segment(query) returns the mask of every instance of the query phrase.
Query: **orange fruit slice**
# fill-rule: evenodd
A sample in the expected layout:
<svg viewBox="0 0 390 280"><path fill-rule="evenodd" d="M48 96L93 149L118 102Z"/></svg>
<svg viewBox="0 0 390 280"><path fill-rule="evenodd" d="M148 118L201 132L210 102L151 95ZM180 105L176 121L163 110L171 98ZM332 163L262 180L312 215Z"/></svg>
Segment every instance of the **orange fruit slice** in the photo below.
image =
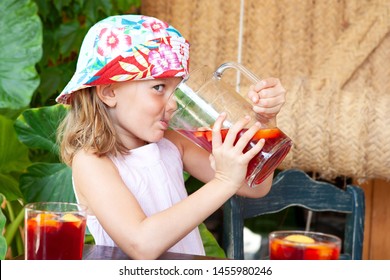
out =
<svg viewBox="0 0 390 280"><path fill-rule="evenodd" d="M209 142L211 142L212 138L212 131L210 130L205 131L201 130L203 131L195 131L194 134L197 138L207 138L205 139Z"/></svg>
<svg viewBox="0 0 390 280"><path fill-rule="evenodd" d="M82 221L80 218L70 213L67 214L66 214L62 217L62 221L69 222L70 222L77 226L78 228L81 225Z"/></svg>
<svg viewBox="0 0 390 280"><path fill-rule="evenodd" d="M268 129L262 129L256 132L257 133L253 136L253 140L268 139L280 137L281 133L279 129L277 128L270 128ZM194 136L198 138L206 138L208 142L212 142L212 131L210 130L197 130L199 131L194 131ZM227 134L229 129L221 129L220 134L221 132L222 140L224 140ZM243 133L248 129L244 129L239 135L241 135L241 133Z"/></svg>
<svg viewBox="0 0 390 280"><path fill-rule="evenodd" d="M69 222L78 222L81 220L78 217L70 213L66 214L62 217L63 222L64 221Z"/></svg>
<svg viewBox="0 0 390 280"><path fill-rule="evenodd" d="M27 220L27 228L30 230L35 229L37 225L37 222L35 218L31 218Z"/></svg>
<svg viewBox="0 0 390 280"><path fill-rule="evenodd" d="M253 138L253 139L258 140L262 139L262 138L266 139L275 138L280 136L280 130L277 128L270 128L268 129L262 129L257 132Z"/></svg>
<svg viewBox="0 0 390 280"><path fill-rule="evenodd" d="M60 223L57 219L57 217L55 214L45 213L40 213L34 218L33 218L37 223L37 225L45 227L59 227Z"/></svg>
<svg viewBox="0 0 390 280"><path fill-rule="evenodd" d="M312 238L304 235L298 234L293 234L285 237L284 240L292 242L300 243L311 244L315 243L315 240Z"/></svg>

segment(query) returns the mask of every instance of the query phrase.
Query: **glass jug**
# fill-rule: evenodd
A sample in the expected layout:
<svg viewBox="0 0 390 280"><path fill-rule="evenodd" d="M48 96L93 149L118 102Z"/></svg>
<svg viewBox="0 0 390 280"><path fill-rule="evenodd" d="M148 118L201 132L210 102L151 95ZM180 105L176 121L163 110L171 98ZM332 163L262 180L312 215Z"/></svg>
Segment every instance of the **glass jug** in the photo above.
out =
<svg viewBox="0 0 390 280"><path fill-rule="evenodd" d="M222 132L223 139L229 128L239 119L247 115L251 116L251 122L248 127L257 120L262 123L262 127L252 139L244 151L248 149L263 137L265 140L265 144L261 152L249 162L246 178L246 182L251 189L256 187L275 170L288 153L292 145L292 140L278 128L263 121L259 117L252 109L252 105L229 85L222 81L223 72L227 69L232 68L241 72L254 83L260 81L255 75L240 64L232 62L228 62L221 65L214 73L209 67L205 66L195 71L190 73L189 77L181 82L175 90L173 96L176 100L177 108L169 123L170 128L182 134L201 147L211 152L212 146L211 142L212 128L215 121L222 111L227 113L227 118L224 122Z"/></svg>

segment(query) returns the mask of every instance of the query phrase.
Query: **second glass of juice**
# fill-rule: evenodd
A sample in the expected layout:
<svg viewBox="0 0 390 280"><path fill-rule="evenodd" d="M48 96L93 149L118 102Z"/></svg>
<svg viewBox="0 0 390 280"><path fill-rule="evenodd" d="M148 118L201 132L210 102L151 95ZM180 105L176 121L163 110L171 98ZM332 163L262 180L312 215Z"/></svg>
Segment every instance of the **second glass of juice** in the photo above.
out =
<svg viewBox="0 0 390 280"><path fill-rule="evenodd" d="M76 203L54 202L38 202L27 204L25 208L25 260L78 260L82 259L86 226L86 222L87 210L85 206Z"/></svg>
<svg viewBox="0 0 390 280"><path fill-rule="evenodd" d="M269 234L269 255L271 260L338 260L340 256L341 243L341 239L334 235L317 232L288 230L286 231L274 231Z"/></svg>

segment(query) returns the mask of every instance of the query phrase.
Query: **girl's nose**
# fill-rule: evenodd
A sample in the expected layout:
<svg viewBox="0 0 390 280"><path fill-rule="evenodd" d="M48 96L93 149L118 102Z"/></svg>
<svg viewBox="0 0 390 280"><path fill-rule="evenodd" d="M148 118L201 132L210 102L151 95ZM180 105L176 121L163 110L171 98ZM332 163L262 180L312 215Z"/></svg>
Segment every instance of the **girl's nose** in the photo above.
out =
<svg viewBox="0 0 390 280"><path fill-rule="evenodd" d="M168 97L168 99L165 107L165 111L170 112L176 111L177 109L177 105L176 98L174 92Z"/></svg>

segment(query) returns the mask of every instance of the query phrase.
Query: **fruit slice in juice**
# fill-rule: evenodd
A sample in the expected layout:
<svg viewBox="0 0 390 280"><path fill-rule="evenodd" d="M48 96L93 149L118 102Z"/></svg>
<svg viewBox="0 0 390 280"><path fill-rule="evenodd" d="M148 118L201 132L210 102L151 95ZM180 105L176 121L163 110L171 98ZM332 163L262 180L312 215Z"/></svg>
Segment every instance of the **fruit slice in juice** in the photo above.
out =
<svg viewBox="0 0 390 280"><path fill-rule="evenodd" d="M275 170L279 164L285 157L289 151L292 145L291 141L282 131L277 128L259 129L245 148L244 149L244 153L252 147L261 139L265 139L265 143L262 150L249 162L246 177L248 183L251 187L255 187L259 184ZM212 149L212 131L209 129L201 129L197 130L176 130L180 133L204 149L211 153ZM224 140L227 134L229 129L222 129L221 132L222 140ZM248 129L243 129L238 133L236 141L244 132Z"/></svg>
<svg viewBox="0 0 390 280"><path fill-rule="evenodd" d="M45 213L39 213L37 216L29 220L32 222L35 222L41 226L42 227L54 227L58 228L60 225L60 223L57 216L55 214Z"/></svg>
<svg viewBox="0 0 390 280"><path fill-rule="evenodd" d="M264 139L266 140L272 138L280 137L281 135L281 131L277 128L271 128L269 129L262 129L256 132L257 133L253 136L252 140L259 141L260 139ZM201 131L203 130L199 130L197 131L192 131L194 132L189 131L183 132L185 131L179 131L186 135L188 134L186 133L193 133L193 135L197 138L205 138L210 144L211 146L212 136L212 132L211 130L207 130ZM228 129L222 129L221 132L222 140L224 140L228 132ZM239 137L240 136L248 129L244 129L239 133Z"/></svg>
<svg viewBox="0 0 390 280"><path fill-rule="evenodd" d="M315 243L315 240L312 238L311 237L299 234L293 234L285 237L284 240L291 241L291 242L304 243L308 244L309 243Z"/></svg>
<svg viewBox="0 0 390 280"><path fill-rule="evenodd" d="M76 227L80 227L80 225L81 225L83 221L80 218L73 214L69 213L68 213L64 215L61 220L66 222L70 222L74 224Z"/></svg>

